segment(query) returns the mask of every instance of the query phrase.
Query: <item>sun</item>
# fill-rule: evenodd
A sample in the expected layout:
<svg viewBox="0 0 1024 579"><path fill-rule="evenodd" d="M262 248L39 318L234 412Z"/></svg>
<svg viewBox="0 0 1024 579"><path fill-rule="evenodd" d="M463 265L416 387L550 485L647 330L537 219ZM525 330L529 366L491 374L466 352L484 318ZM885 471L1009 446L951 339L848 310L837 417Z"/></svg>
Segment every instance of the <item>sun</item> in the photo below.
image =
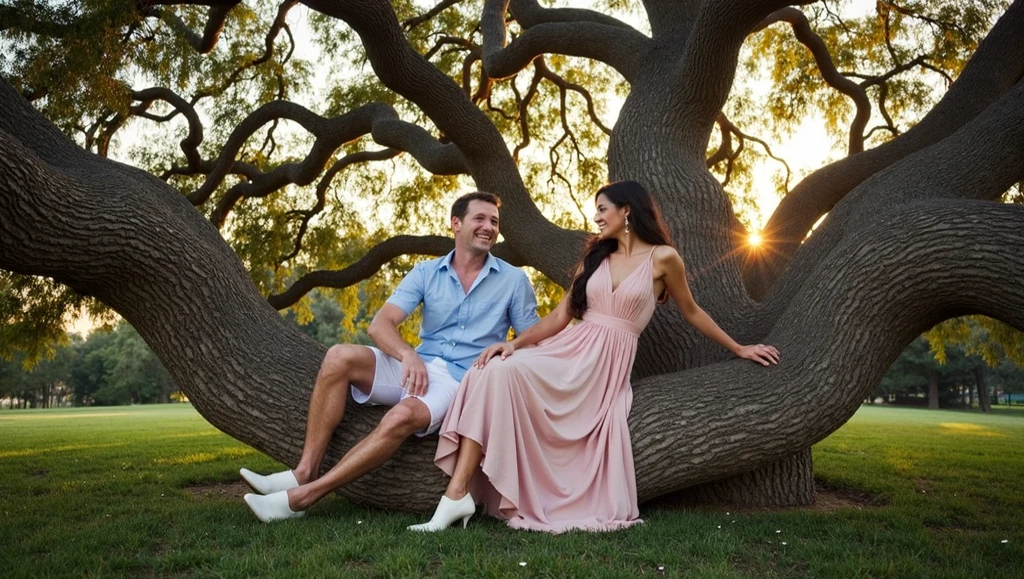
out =
<svg viewBox="0 0 1024 579"><path fill-rule="evenodd" d="M762 243L763 239L760 233L751 233L748 238L748 244L753 247L759 247Z"/></svg>

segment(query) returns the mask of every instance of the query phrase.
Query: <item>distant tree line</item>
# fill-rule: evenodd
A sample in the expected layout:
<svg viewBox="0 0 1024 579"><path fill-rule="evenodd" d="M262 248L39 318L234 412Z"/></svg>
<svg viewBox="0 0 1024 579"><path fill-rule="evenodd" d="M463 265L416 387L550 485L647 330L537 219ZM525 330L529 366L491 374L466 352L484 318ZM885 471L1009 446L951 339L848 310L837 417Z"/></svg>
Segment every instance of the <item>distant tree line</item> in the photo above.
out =
<svg viewBox="0 0 1024 579"><path fill-rule="evenodd" d="M976 316L969 316L948 320L913 341L890 368L870 401L883 401L887 403L926 406L930 408L979 408L983 411L989 411L992 404L1007 403L1024 404L1024 346L1021 334L993 320Z"/></svg>
<svg viewBox="0 0 1024 579"><path fill-rule="evenodd" d="M136 331L123 321L111 331L94 331L85 339L75 334L69 334L65 344L55 347L52 357L42 359L27 372L23 365L24 357L18 353L10 360L0 360L0 399L4 406L19 408L66 406L117 405L170 402L178 389L163 365L154 355Z"/></svg>
<svg viewBox="0 0 1024 579"><path fill-rule="evenodd" d="M65 344L55 347L52 357L44 358L28 372L23 367L24 357L16 354L11 360L0 359L0 406L17 408L162 403L184 399L163 365L131 326L122 322L109 331L93 331L86 339L70 333ZM1024 403L1024 370L1018 345L1020 334L996 335L1000 329L991 327L992 320L967 317L948 321L916 339L892 365L869 402L947 408L977 408L988 410L990 406L1016 397L1019 403ZM338 301L325 292L317 291L307 311L285 313L305 333L322 344L331 345L342 342L370 344L365 330L369 315L362 309L352 319L347 319Z"/></svg>
<svg viewBox="0 0 1024 579"><path fill-rule="evenodd" d="M91 332L85 339L76 334L68 334L61 345L54 346L52 356L42 358L26 371L24 355L16 352L10 360L0 359L0 408L44 408L60 406L97 406L161 403L184 399L168 372L135 330L124 321L108 331L100 330ZM370 343L365 331L365 313L361 311L356 324L344 324L345 318L336 300L318 294L301 322L290 310L285 316L296 322L302 331L323 344L330 345L341 342Z"/></svg>

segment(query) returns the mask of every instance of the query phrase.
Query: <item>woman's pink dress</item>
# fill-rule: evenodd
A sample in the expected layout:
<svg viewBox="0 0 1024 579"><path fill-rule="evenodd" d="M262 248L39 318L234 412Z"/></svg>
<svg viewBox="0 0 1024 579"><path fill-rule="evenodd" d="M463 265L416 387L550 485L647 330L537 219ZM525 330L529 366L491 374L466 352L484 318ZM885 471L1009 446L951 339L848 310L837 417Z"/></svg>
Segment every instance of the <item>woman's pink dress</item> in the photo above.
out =
<svg viewBox="0 0 1024 579"><path fill-rule="evenodd" d="M629 378L636 352L638 336L653 315L656 303L653 293L651 255L613 290L607 258L587 283L588 308L581 322L534 346L518 350L504 360L497 356L482 369L471 369L464 377L452 408L441 428L435 463L450 476L456 464L460 437L464 436L481 443L484 455L480 469L475 474L470 491L476 501L484 503L490 515L507 519L511 527L558 533L572 529L610 531L640 523L630 436L626 422L633 398Z"/></svg>

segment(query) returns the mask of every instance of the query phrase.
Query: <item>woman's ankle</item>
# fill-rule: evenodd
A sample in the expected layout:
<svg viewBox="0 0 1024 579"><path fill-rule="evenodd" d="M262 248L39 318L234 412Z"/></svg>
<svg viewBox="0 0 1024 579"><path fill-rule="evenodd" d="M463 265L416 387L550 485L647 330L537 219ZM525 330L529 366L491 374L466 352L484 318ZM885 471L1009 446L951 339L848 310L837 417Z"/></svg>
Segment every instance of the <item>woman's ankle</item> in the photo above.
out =
<svg viewBox="0 0 1024 579"><path fill-rule="evenodd" d="M451 500L458 501L465 497L468 493L468 488L456 488L448 487L443 495Z"/></svg>

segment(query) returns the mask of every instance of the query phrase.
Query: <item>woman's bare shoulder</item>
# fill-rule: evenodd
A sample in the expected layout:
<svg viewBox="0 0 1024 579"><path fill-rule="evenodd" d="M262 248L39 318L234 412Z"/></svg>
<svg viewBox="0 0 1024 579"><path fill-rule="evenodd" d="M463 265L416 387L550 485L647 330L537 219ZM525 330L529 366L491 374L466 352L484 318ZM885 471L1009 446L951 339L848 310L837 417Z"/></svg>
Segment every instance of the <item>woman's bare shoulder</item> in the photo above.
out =
<svg viewBox="0 0 1024 579"><path fill-rule="evenodd" d="M676 249L669 245L657 245L653 251L653 260L660 265L672 262L681 261L681 257Z"/></svg>

